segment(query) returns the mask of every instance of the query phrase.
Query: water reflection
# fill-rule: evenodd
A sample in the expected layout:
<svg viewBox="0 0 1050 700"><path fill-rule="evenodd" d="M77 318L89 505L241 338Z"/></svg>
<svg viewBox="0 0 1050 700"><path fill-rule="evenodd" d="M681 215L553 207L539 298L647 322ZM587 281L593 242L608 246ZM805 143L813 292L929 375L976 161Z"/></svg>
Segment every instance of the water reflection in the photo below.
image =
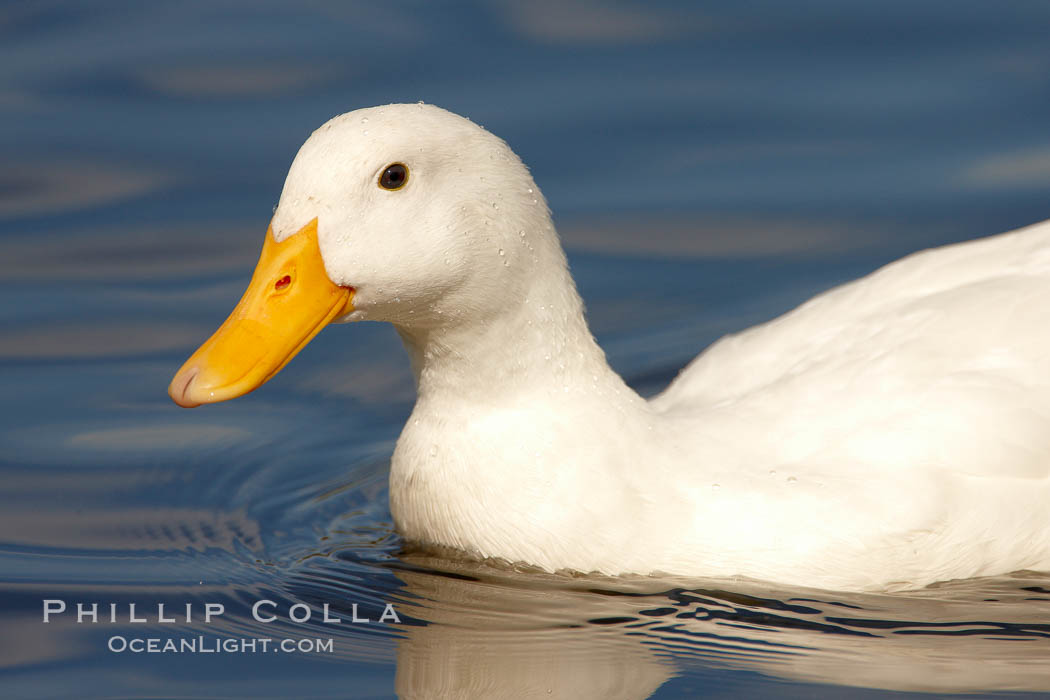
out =
<svg viewBox="0 0 1050 700"><path fill-rule="evenodd" d="M4 282L55 283L99 282L131 286L137 283L193 279L198 285L209 276L224 272L234 275L255 263L263 239L261 231L251 229L242 223L214 222L198 222L191 226L166 226L160 225L98 230L78 231L72 235L54 234L10 235L5 238L5 251L20 264L5 272Z"/></svg>
<svg viewBox="0 0 1050 700"><path fill-rule="evenodd" d="M1050 185L1050 144L1041 148L1029 149L998 155L991 155L974 163L961 174L961 179L964 184L977 189L997 189L1012 188L1044 190Z"/></svg>
<svg viewBox="0 0 1050 700"><path fill-rule="evenodd" d="M554 0L542 0L526 3L504 0L493 3L512 30L531 40L547 43L567 44L588 43L620 45L683 38L710 29L712 23L702 16L669 11L658 6L633 8L629 6L609 6L588 0L584 2L565 3Z"/></svg>
<svg viewBox="0 0 1050 700"><path fill-rule="evenodd" d="M1050 689L1050 674L1045 647L1050 631L1050 613L1046 576L1024 575L958 583L903 595L845 594L773 587L749 582L666 580L573 579L495 570L489 567L416 556L405 561L416 568L395 571L419 606L411 611L427 625L405 627L405 639L399 644L397 688L401 697L475 698L491 697L646 698L668 678L706 668L750 670L775 678L898 691L963 692Z"/></svg>
<svg viewBox="0 0 1050 700"><path fill-rule="evenodd" d="M0 219L37 214L53 214L67 210L89 207L135 197L157 189L170 179L158 173L113 164L53 161L47 162L5 162L0 168Z"/></svg>
<svg viewBox="0 0 1050 700"><path fill-rule="evenodd" d="M210 62L194 65L187 63L147 68L141 71L139 78L148 89L156 92L158 96L235 101L250 98L272 98L306 92L336 77L349 78L348 70L340 70L338 65L325 66L318 63L299 63L289 60L266 65L255 62L242 64L230 63L218 67Z"/></svg>
<svg viewBox="0 0 1050 700"><path fill-rule="evenodd" d="M702 222L672 217L637 219L620 217L616 220L597 219L565 226L560 231L564 244L572 250L580 250L609 255L627 255L642 258L768 258L785 255L804 257L829 256L875 248L889 233L879 226L848 224L841 222L813 220L796 220L786 217L770 220L740 218L717 220L709 218ZM646 231L646 236L639 236L638 231Z"/></svg>
<svg viewBox="0 0 1050 700"><path fill-rule="evenodd" d="M0 360L38 360L102 358L108 359L149 354L188 347L201 335L201 326L175 323L152 324L145 322L112 322L44 324L36 326L25 326L0 336Z"/></svg>
<svg viewBox="0 0 1050 700"><path fill-rule="evenodd" d="M483 580L464 572L470 568L454 574L405 570L396 571L408 595L418 599L419 607L410 611L427 625L405 627L405 637L399 642L396 687L399 698L603 698L616 699L647 698L675 672L674 667L654 649L619 625L601 624L602 620L622 619L626 609L619 600L532 581L522 578L512 583L491 578Z"/></svg>
<svg viewBox="0 0 1050 700"><path fill-rule="evenodd" d="M75 545L78 555L101 557L125 551L172 553L217 550L233 552L241 548L250 551L260 551L261 538L257 523L240 512L225 512L207 509L169 508L139 508L76 513L64 508L35 508L31 509L5 509L0 516L0 546L33 548L38 551L71 551L70 532L77 532Z"/></svg>

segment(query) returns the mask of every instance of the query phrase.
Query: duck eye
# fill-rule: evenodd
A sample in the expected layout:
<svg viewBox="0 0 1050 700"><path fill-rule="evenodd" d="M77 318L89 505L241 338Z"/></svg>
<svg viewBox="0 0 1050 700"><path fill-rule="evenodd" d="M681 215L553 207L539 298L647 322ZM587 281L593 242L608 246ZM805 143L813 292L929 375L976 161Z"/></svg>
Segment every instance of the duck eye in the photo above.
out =
<svg viewBox="0 0 1050 700"><path fill-rule="evenodd" d="M397 190L401 188L406 184L408 177L408 167L400 163L395 163L388 166L383 172L379 179L379 186L388 190Z"/></svg>

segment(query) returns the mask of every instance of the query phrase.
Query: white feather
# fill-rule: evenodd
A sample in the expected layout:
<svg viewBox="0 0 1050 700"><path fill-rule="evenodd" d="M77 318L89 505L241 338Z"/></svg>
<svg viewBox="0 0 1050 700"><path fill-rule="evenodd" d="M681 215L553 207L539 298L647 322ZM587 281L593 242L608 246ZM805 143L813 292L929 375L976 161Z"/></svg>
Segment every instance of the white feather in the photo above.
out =
<svg viewBox="0 0 1050 700"><path fill-rule="evenodd" d="M698 357L663 394L646 403L609 368L588 327L545 202L524 166L503 142L466 119L427 105L388 105L338 116L310 136L292 165L273 224L278 241L317 216L325 268L334 282L355 287L355 311L343 320L389 320L403 337L417 379L418 403L396 446L390 477L391 508L399 530L410 539L556 570L741 576L840 589L894 588L1050 565L1050 222L991 238L918 253L822 295L776 320L719 341ZM409 166L405 188L389 192L375 185L381 171L395 161Z"/></svg>

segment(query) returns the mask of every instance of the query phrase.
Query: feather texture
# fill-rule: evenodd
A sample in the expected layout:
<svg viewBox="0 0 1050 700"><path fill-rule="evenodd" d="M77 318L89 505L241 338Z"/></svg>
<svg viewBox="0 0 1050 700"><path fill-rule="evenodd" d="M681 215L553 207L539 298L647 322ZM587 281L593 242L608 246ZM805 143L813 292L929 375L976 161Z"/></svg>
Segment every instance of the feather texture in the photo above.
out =
<svg viewBox="0 0 1050 700"><path fill-rule="evenodd" d="M1050 567L1050 222L998 236L914 254L861 279L820 295L780 318L718 341L694 360L665 392L646 403L611 370L590 332L545 202L525 167L504 142L465 119L427 105L391 105L338 116L312 135L293 163L273 223L278 241L315 217L328 277L356 289L350 320L393 322L405 343L417 381L418 400L392 457L390 499L397 528L410 539L556 570L750 577L839 589L881 589L919 586L940 580ZM377 174L394 162L409 166L409 183L396 193L375 187Z"/></svg>

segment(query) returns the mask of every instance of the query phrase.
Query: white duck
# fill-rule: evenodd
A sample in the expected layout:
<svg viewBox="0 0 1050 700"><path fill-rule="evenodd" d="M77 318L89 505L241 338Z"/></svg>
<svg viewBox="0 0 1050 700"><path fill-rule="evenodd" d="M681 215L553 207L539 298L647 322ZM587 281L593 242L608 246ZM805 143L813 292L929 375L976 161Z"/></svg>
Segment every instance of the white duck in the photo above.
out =
<svg viewBox="0 0 1050 700"><path fill-rule="evenodd" d="M375 320L394 323L410 356L419 396L392 458L389 503L398 529L408 540L534 565L550 571L741 576L836 589L888 589L1050 565L1050 222L981 240L918 253L816 298L774 321L718 341L690 364L663 394L645 402L611 370L592 335L544 200L525 167L504 142L461 116L427 105L391 105L341 114L312 134L293 161L251 286L228 320L178 371L168 392L182 407L234 398L265 383L328 322Z"/></svg>

